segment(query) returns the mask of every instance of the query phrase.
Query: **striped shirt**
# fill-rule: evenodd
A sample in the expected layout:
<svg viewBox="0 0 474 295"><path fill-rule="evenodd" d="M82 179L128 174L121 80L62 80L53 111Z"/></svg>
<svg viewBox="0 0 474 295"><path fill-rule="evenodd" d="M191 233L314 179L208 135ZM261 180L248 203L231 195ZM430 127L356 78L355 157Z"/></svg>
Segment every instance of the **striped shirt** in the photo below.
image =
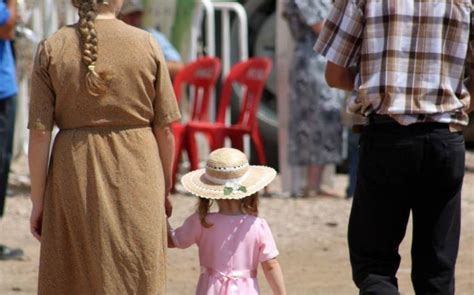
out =
<svg viewBox="0 0 474 295"><path fill-rule="evenodd" d="M469 44L474 38L470 35L472 8L472 0L336 0L315 46L315 50L337 65L345 67L355 67L359 70L356 79L354 94L349 105L349 111L367 116L372 113L390 116L401 124L406 125L418 122L428 122L432 121L453 124L467 125L468 117L465 111L470 102L470 95L463 82L466 70L467 58L470 54Z"/></svg>

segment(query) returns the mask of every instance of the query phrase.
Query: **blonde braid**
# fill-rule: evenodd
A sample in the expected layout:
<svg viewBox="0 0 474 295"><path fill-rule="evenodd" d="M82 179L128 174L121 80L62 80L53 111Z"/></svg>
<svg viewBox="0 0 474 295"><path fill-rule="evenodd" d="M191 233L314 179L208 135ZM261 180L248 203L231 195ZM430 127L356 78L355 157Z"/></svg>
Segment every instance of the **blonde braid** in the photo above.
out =
<svg viewBox="0 0 474 295"><path fill-rule="evenodd" d="M98 73L95 69L97 63L98 53L98 41L95 21L98 11L97 0L73 0L73 5L78 8L79 16L79 26L78 30L81 38L83 49L82 61L87 66L86 82L86 86L90 94L94 96L99 96L105 93L107 90L111 79L109 74L104 72Z"/></svg>

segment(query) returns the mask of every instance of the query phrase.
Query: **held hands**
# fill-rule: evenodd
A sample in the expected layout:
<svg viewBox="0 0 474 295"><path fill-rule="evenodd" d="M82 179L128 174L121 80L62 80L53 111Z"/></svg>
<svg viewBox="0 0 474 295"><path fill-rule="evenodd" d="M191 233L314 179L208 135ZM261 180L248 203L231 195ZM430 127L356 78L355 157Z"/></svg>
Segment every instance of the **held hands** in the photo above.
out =
<svg viewBox="0 0 474 295"><path fill-rule="evenodd" d="M43 215L43 205L41 204L33 204L33 206L30 219L30 230L33 235L37 240L41 242L42 227Z"/></svg>
<svg viewBox="0 0 474 295"><path fill-rule="evenodd" d="M170 194L167 194L165 197L165 212L167 217L170 218L172 216L173 206L170 198Z"/></svg>
<svg viewBox="0 0 474 295"><path fill-rule="evenodd" d="M172 231L173 231L172 227L169 222L169 220L167 220L167 241L168 239L167 247L170 248L175 248L175 245L173 241L172 235Z"/></svg>

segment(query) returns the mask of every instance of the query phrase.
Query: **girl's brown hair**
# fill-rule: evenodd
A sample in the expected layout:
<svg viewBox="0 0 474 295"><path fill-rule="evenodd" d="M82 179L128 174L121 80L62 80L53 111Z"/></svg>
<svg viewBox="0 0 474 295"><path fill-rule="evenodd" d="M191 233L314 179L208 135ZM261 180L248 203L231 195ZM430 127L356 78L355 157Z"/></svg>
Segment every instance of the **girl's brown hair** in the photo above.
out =
<svg viewBox="0 0 474 295"><path fill-rule="evenodd" d="M258 216L258 211L259 197L258 192L252 195L240 200L241 211L248 215ZM206 228L212 227L212 224L207 223L206 218L207 214L209 213L211 208L213 204L213 200L203 198L199 198L198 205L198 212L200 219L202 225Z"/></svg>
<svg viewBox="0 0 474 295"><path fill-rule="evenodd" d="M105 2L102 0L72 0L72 5L78 8L79 18L79 24L78 31L80 35L82 46L82 60L87 68L86 81L86 86L89 93L94 96L99 96L103 94L107 91L109 83L111 79L110 74L103 72L96 72L95 68L97 63L98 53L98 41L95 21L98 14L98 4Z"/></svg>

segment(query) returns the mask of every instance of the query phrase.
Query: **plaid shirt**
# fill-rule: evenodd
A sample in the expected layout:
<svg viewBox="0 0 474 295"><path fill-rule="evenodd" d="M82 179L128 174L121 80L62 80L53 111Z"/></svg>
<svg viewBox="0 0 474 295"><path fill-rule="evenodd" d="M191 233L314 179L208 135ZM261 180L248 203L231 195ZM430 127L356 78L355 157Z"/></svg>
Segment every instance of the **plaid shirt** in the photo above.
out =
<svg viewBox="0 0 474 295"><path fill-rule="evenodd" d="M468 54L469 41L474 39L470 34L472 5L471 0L406 1L402 0L336 0L314 49L332 62L343 67L356 66L359 70L356 80L354 94L349 105L349 111L367 116L371 113L389 115L403 125L419 122L433 121L445 123L467 125L468 117L464 110L469 106L470 96L464 84L466 58Z"/></svg>

